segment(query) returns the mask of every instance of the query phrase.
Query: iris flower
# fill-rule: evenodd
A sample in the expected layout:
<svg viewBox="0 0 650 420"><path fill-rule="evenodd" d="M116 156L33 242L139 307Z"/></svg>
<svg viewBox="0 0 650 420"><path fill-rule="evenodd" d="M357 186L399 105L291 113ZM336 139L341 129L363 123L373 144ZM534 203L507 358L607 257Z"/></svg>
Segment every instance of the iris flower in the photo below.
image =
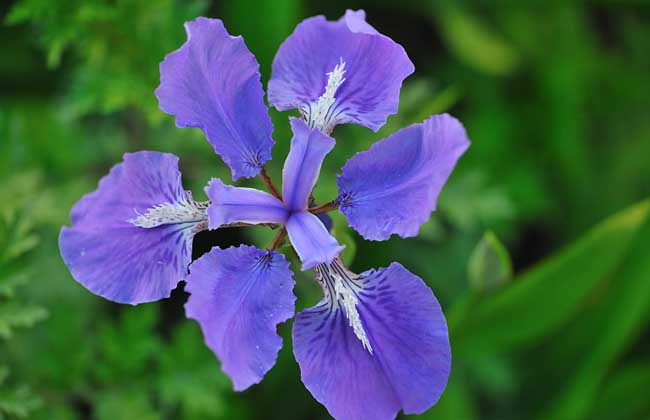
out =
<svg viewBox="0 0 650 420"><path fill-rule="evenodd" d="M233 180L261 176L269 192L227 185L219 179L212 179L206 188L210 202L196 202L182 184L176 155L146 150L126 155L100 182L97 190L83 197L71 210L71 227L62 227L59 242L61 254L73 277L90 291L114 302L137 304L166 298L182 279L190 295L185 306L187 316L199 322L207 345L216 355L237 391L258 383L275 363L282 341L275 329L295 315L294 281L289 262L277 249L287 235L305 270L312 270L325 295L320 303L297 314L293 326L293 347L304 385L335 419L394 419L398 412L423 413L441 397L450 373L451 355L446 322L438 301L423 281L398 263L356 274L344 266L339 256L342 248L319 217L329 211L340 210L358 233L367 240L383 241L395 234L405 238L415 236L436 206L437 197L456 163L470 144L462 125L450 115L436 115L399 131L350 158L338 176L338 198L317 207L311 195L325 157L336 144L331 134L336 124L355 123L377 131L397 109L401 84L415 69L403 48L367 23L363 11L348 11L336 22L317 15L302 22L278 49L268 87L268 103L281 111L298 109L300 117L291 117L293 136L283 172L282 189L278 189L264 169L274 143L257 61L240 37L229 36L221 20L200 17L186 24L188 40L177 50L169 54L160 65L161 83L155 92L162 110L174 116L178 127L198 127L231 170ZM192 237L202 230L260 224L272 226L280 232L268 250L246 245L224 249L216 247L192 263L191 259Z"/></svg>

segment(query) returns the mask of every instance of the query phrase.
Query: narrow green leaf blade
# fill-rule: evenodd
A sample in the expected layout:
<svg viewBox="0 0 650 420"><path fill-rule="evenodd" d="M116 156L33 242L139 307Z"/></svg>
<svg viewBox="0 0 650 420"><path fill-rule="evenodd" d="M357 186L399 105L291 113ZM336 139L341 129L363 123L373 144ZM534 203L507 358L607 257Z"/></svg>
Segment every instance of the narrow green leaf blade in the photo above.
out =
<svg viewBox="0 0 650 420"><path fill-rule="evenodd" d="M542 419L583 419L588 415L590 407L596 400L598 390L610 368L639 334L647 323L646 315L650 306L650 219L639 232L627 258L622 262L620 271L614 275L612 288L607 294L602 313L606 315L599 318L601 320L598 327L584 352L576 372L565 388L559 392L557 399L547 413L543 414Z"/></svg>
<svg viewBox="0 0 650 420"><path fill-rule="evenodd" d="M579 311L585 300L602 281L618 267L626 255L638 231L648 217L650 209L650 200L646 200L609 218L592 229L580 239L552 257L517 278L512 285L500 292L480 301L470 309L451 333L459 352L504 352L527 345L554 331Z"/></svg>
<svg viewBox="0 0 650 420"><path fill-rule="evenodd" d="M599 416L610 420L635 420L641 418L650 414L650 398L638 390L650 390L650 362L646 362L627 365L621 368L610 378L600 394L599 398L593 404L591 411L591 418L595 418Z"/></svg>

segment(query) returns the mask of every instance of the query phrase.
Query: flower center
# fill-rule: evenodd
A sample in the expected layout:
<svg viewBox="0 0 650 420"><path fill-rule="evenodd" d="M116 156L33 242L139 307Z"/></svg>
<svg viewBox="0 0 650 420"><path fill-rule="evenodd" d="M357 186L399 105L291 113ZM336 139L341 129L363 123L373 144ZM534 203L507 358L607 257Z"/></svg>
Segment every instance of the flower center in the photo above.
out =
<svg viewBox="0 0 650 420"><path fill-rule="evenodd" d="M359 302L358 294L362 289L363 278L361 276L351 272L345 267L338 256L331 264L322 264L316 267L317 279L322 285L326 298L329 299L332 309L342 309L344 312L355 335L361 342L364 348L372 355L373 350L363 326L357 306Z"/></svg>
<svg viewBox="0 0 650 420"><path fill-rule="evenodd" d="M325 91L316 102L309 103L301 108L301 113L311 129L315 127L327 134L331 133L337 121L337 115L333 106L336 100L335 96L336 92L346 79L343 77L345 73L345 63L341 57L338 65L336 65L332 71L327 73L328 79Z"/></svg>
<svg viewBox="0 0 650 420"><path fill-rule="evenodd" d="M172 224L193 223L198 224L195 229L202 230L207 228L207 208L210 202L197 202L191 199L191 197L187 197L173 203L164 203L151 207L144 213L140 213L134 209L137 217L128 220L128 222L135 226L145 228L152 228L164 225Z"/></svg>

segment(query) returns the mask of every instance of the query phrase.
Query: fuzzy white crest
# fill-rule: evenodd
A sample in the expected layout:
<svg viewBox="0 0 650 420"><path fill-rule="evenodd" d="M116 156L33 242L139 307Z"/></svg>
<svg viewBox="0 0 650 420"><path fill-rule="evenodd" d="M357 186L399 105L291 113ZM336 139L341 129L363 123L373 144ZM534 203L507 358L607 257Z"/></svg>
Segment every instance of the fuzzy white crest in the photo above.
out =
<svg viewBox="0 0 650 420"><path fill-rule="evenodd" d="M305 106L302 110L303 115L307 120L308 125L312 128L314 127L318 128L325 133L329 134L336 124L336 120L330 111L336 100L335 95L337 91L346 79L343 77L346 71L345 66L346 64L341 57L339 62L331 72L326 73L328 80L324 92L315 103L311 103Z"/></svg>
<svg viewBox="0 0 650 420"><path fill-rule="evenodd" d="M191 223L202 223L207 221L207 204L194 201L190 199L184 199L174 203L164 203L151 207L144 213L139 213L136 209L135 211L138 216L127 221L135 226L145 228L153 228L159 226L168 224Z"/></svg>
<svg viewBox="0 0 650 420"><path fill-rule="evenodd" d="M355 335L361 342L364 348L372 355L373 350L362 323L357 307L359 302L357 294L361 289L359 282L361 278L360 276L347 270L340 259L336 258L331 264L323 264L317 267L318 280L323 286L326 295L337 308L341 308L344 312L349 324Z"/></svg>

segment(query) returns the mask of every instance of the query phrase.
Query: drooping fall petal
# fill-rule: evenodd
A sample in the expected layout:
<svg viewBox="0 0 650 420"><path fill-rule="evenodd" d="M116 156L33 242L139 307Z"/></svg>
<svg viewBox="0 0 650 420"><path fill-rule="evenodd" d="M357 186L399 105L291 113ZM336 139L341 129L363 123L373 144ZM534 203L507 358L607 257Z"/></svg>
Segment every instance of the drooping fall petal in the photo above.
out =
<svg viewBox="0 0 650 420"><path fill-rule="evenodd" d="M221 362L223 371L233 380L235 390L243 390L261 381L266 372L273 367L283 341L276 331L277 325L293 317L295 298L292 290L295 283L288 263L282 254L271 251L263 251L251 246L242 246L223 249L215 248L191 264L186 290L191 294L185 306L187 316L198 321L207 344Z"/></svg>
<svg viewBox="0 0 650 420"><path fill-rule="evenodd" d="M271 79L268 88L269 103L279 110L299 109L312 126L316 126L325 132L330 132L334 125L344 123L356 123L377 131L385 122L388 116L397 112L402 81L414 71L414 66L401 46L388 37L378 32L365 21L365 11L348 11L337 21L328 21L322 16L309 18L300 23L280 47L273 62Z"/></svg>
<svg viewBox="0 0 650 420"><path fill-rule="evenodd" d="M319 279L325 292L325 298L317 305L298 314L293 327L294 354L300 366L302 381L315 398L326 407L331 415L337 420L360 420L364 419L385 420L394 419L401 408L406 414L422 413L436 403L445 388L450 371L451 357L446 321L436 298L422 280L395 262L387 268L369 271L358 276L344 269L338 259L333 264L318 267Z"/></svg>
<svg viewBox="0 0 650 420"><path fill-rule="evenodd" d="M200 128L216 152L231 169L233 179L257 176L264 163L270 159L273 146L272 124L263 100L264 94L260 80L259 65L253 55L246 46L242 37L229 35L221 20L201 17L185 24L188 39L181 48L169 54L160 65L160 84L155 92L162 110L176 117L176 126Z"/></svg>
<svg viewBox="0 0 650 420"><path fill-rule="evenodd" d="M446 114L432 116L420 124L411 125L376 143L368 150L357 154L347 161L338 178L340 210L346 215L351 226L365 238L371 240L387 240L393 233L405 238L416 236L421 225L427 221L431 212L435 210L439 193L447 180L457 161L470 145L465 130L459 121Z"/></svg>
<svg viewBox="0 0 650 420"><path fill-rule="evenodd" d="M204 205L194 202L190 193L183 189L177 156L166 153L143 151L124 155L124 161L114 166L108 175L101 180L97 190L85 196L76 204L71 213L72 227L62 227L59 239L59 248L64 261L75 279L90 291L112 301L135 304L158 300L168 296L187 272L187 267L191 260L192 239L195 233L208 227Z"/></svg>

